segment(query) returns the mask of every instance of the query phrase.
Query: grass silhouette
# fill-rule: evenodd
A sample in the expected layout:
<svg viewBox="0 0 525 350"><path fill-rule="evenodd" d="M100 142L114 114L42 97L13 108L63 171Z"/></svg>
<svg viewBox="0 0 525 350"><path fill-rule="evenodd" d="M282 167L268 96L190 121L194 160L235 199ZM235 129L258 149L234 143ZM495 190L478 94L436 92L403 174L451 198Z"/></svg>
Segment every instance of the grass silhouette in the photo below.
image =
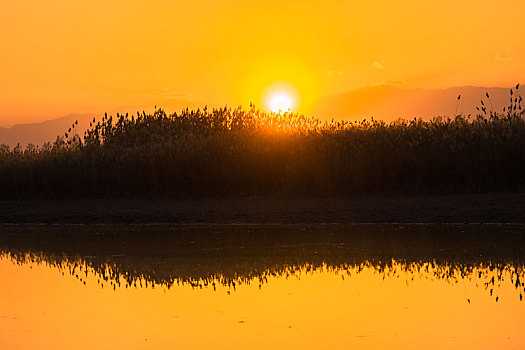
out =
<svg viewBox="0 0 525 350"><path fill-rule="evenodd" d="M53 143L47 143L40 147L29 145L24 151L19 145L12 150L3 144L0 148L0 195L4 197L95 196L130 196L153 195L185 197L273 195L347 195L377 193L453 193L520 190L525 183L525 118L518 86L510 92L510 105L499 113L482 106L475 117L458 115L453 118L436 117L428 121L417 119L387 123L373 119L358 122L336 121L325 122L295 114L264 113L251 106L248 110L227 108L188 110L170 115L160 108L151 114L104 116L98 123L95 119L81 138L76 131L76 123Z"/></svg>

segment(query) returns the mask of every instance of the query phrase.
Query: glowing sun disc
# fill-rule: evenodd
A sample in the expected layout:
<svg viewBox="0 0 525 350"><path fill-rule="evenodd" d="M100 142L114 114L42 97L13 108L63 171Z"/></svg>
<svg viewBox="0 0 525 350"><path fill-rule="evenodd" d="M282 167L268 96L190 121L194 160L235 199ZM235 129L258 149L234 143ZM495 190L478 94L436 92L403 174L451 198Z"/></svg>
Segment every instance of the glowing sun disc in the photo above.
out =
<svg viewBox="0 0 525 350"><path fill-rule="evenodd" d="M282 112L286 112L291 110L293 106L293 104L292 100L289 96L285 94L280 93L271 97L269 104L270 108L271 111L277 113Z"/></svg>

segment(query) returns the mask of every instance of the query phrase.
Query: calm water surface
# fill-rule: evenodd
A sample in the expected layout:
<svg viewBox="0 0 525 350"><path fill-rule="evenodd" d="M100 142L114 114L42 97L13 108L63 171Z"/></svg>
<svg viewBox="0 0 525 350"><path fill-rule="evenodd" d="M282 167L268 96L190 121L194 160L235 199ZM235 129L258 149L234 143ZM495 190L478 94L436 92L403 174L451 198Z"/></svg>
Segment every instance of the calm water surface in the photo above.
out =
<svg viewBox="0 0 525 350"><path fill-rule="evenodd" d="M4 227L0 229L0 349L189 349L210 348L239 349L298 348L305 349L345 348L439 349L446 348L469 349L525 349L525 305L523 301L525 274L525 230L520 227L344 226L204 227Z"/></svg>

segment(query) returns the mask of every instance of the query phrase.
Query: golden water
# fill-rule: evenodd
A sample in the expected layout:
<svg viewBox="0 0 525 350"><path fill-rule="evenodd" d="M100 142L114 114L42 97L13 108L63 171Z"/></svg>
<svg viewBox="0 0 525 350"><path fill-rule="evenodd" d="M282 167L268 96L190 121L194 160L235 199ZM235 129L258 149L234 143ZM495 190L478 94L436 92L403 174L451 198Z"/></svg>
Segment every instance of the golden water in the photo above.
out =
<svg viewBox="0 0 525 350"><path fill-rule="evenodd" d="M451 264L423 261L404 263L392 260L380 265L365 261L358 264L285 264L276 269L269 268L254 276L222 277L216 274L207 278L196 277L192 280L176 278L164 283L154 283L156 279L132 269L128 271L119 270L114 263L95 267L89 264L90 257L70 257L54 260L42 255L4 251L0 258L0 349L306 349L525 349L525 303L520 300L523 296L523 266L470 264ZM154 265L161 267L166 261L157 261Z"/></svg>

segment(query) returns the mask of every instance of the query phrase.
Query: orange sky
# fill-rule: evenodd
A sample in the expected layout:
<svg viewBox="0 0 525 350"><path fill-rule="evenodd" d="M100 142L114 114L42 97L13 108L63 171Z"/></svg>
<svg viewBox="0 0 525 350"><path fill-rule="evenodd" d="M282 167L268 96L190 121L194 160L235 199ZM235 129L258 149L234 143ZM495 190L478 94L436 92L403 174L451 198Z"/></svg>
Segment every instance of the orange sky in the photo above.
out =
<svg viewBox="0 0 525 350"><path fill-rule="evenodd" d="M458 0L336 1L268 1L228 0L224 1L98 0L83 2L61 0L19 1L0 0L0 125L54 118L72 112L80 113L151 108L156 105L172 110L188 105L246 105L251 101L264 108L269 86L292 85L298 94L297 111L305 114L322 97L385 82L403 87L442 88L461 85L510 86L525 76L525 47L522 43L525 2L521 0Z"/></svg>

